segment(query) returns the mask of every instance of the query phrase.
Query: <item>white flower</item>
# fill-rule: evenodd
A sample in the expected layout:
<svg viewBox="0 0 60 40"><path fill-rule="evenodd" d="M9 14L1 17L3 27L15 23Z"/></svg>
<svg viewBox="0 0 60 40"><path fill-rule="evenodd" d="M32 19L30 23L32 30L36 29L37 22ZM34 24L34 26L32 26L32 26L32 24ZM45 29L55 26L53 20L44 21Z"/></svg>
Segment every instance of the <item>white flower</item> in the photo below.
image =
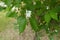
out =
<svg viewBox="0 0 60 40"><path fill-rule="evenodd" d="M15 5L14 7L12 7L11 11L15 11L15 7L16 9Z"/></svg>
<svg viewBox="0 0 60 40"><path fill-rule="evenodd" d="M46 8L48 11L49 7L49 6L47 6Z"/></svg>
<svg viewBox="0 0 60 40"><path fill-rule="evenodd" d="M0 5L4 5L5 3L4 2L0 2Z"/></svg>
<svg viewBox="0 0 60 40"><path fill-rule="evenodd" d="M15 11L18 12L18 7L14 7L16 6L12 7L11 11Z"/></svg>
<svg viewBox="0 0 60 40"><path fill-rule="evenodd" d="M58 32L58 30L55 30L55 32Z"/></svg>
<svg viewBox="0 0 60 40"><path fill-rule="evenodd" d="M1 0L0 5L2 7L7 7L7 5L3 2Z"/></svg>
<svg viewBox="0 0 60 40"><path fill-rule="evenodd" d="M36 5L36 2L33 2L33 5Z"/></svg>
<svg viewBox="0 0 60 40"><path fill-rule="evenodd" d="M7 5L2 6L5 7L7 7Z"/></svg>
<svg viewBox="0 0 60 40"><path fill-rule="evenodd" d="M18 7L15 8L16 10L17 13L19 11L18 8Z"/></svg>
<svg viewBox="0 0 60 40"><path fill-rule="evenodd" d="M41 1L41 4L43 4L43 1Z"/></svg>
<svg viewBox="0 0 60 40"><path fill-rule="evenodd" d="M48 30L50 30L49 27Z"/></svg>
<svg viewBox="0 0 60 40"><path fill-rule="evenodd" d="M31 11L30 10L26 10L26 18L30 18L31 16Z"/></svg>

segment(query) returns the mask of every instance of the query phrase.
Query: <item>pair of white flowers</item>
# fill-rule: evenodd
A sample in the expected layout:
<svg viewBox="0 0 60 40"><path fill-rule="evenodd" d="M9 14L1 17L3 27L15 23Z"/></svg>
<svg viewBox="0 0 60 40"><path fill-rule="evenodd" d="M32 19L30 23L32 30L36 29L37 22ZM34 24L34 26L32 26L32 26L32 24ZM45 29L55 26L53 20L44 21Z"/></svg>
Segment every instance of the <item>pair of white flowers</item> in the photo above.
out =
<svg viewBox="0 0 60 40"><path fill-rule="evenodd" d="M31 12L33 11L27 10L26 11L26 17L27 19L31 17ZM13 11L19 12L18 11L18 7L15 7L15 6L10 10Z"/></svg>
<svg viewBox="0 0 60 40"><path fill-rule="evenodd" d="M30 10L26 10L26 18L32 17L31 16L31 11ZM3 7L7 7L7 6L4 2L0 1L0 6ZM12 7L11 11L16 11L14 10L18 11L18 8L14 6L15 7ZM49 9L49 7L48 5L46 9Z"/></svg>
<svg viewBox="0 0 60 40"><path fill-rule="evenodd" d="M26 17L27 19L31 17L31 11L30 10L26 10ZM14 6L11 10L11 11L15 11L18 12L18 7L16 7Z"/></svg>
<svg viewBox="0 0 60 40"><path fill-rule="evenodd" d="M7 7L7 6L4 2L0 1L0 7Z"/></svg>
<svg viewBox="0 0 60 40"><path fill-rule="evenodd" d="M4 3L6 2L0 1L0 7L6 7L8 6ZM12 7L11 11L19 10L18 9L18 8L14 6L15 7Z"/></svg>
<svg viewBox="0 0 60 40"><path fill-rule="evenodd" d="M14 7L16 6L12 7L11 11L15 11L18 12L18 7Z"/></svg>
<svg viewBox="0 0 60 40"><path fill-rule="evenodd" d="M31 16L31 11L30 10L26 10L26 18L30 18ZM8 6L4 3L6 2L0 1L0 7L6 7ZM16 11L17 12L18 11L18 7L14 7L16 6L12 7L11 11Z"/></svg>
<svg viewBox="0 0 60 40"><path fill-rule="evenodd" d="M31 12L33 11L27 10L26 11L26 17L27 19L31 17Z"/></svg>

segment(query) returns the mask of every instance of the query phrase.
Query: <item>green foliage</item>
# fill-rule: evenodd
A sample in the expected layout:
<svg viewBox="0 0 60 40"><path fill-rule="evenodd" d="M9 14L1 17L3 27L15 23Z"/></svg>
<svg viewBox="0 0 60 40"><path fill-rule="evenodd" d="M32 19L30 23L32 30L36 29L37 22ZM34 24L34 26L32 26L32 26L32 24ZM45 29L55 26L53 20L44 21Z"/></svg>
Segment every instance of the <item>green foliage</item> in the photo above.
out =
<svg viewBox="0 0 60 40"><path fill-rule="evenodd" d="M56 20L58 20L58 17L56 12L52 10L52 11L49 12L51 17L52 18Z"/></svg>
<svg viewBox="0 0 60 40"><path fill-rule="evenodd" d="M35 32L40 32L38 31L42 28L43 30L43 28L47 30L48 32L49 30L49 35L51 31L52 34L53 32L52 33L51 30L54 31L55 34L55 29L59 30L57 29L60 28L56 26L57 25L55 24L60 25L60 1L58 0L1 0L4 1L7 6L6 9L9 9L6 11L8 11L7 15L6 13L7 17L13 17L17 19L17 22L19 26L19 30L21 34L24 30L26 26L27 22L28 19L30 23L32 28ZM31 12L31 14L34 15L29 18L26 18L26 10L32 11ZM12 7L15 7L13 6L18 7L18 9L14 9L18 12L13 11L12 13L11 11ZM1 8L0 8L1 11L3 9ZM54 24L55 26L51 25ZM44 25L45 27L46 28L43 27ZM51 29L55 28L54 29L54 30ZM47 26L48 26L48 27L47 28ZM48 29L48 28L49 28L50 29Z"/></svg>

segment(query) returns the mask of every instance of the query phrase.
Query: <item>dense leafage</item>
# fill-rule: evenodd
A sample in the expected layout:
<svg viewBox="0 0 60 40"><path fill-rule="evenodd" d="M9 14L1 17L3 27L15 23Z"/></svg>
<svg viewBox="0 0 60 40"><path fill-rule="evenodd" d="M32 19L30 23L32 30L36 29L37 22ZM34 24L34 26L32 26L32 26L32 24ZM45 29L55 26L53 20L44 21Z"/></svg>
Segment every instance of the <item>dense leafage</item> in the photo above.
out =
<svg viewBox="0 0 60 40"><path fill-rule="evenodd" d="M50 34L50 30L49 29L51 28L51 30L53 25L50 25L50 22L52 24L53 23L53 24L57 24L55 27L57 28L54 29L54 31L56 30L60 30L58 29L59 28L59 24L60 24L60 0L2 0L5 3L5 5L8 5L6 7L2 7L0 6L0 10L5 9L6 10L9 12L7 14L8 17L16 17L17 21L18 21L19 29L20 32L23 32L25 28L26 25L26 22L27 20L30 20L30 24L31 24L31 26L34 31L38 32L38 30L42 29L40 27L42 27L47 30L49 30L49 34ZM26 17L26 10L28 10L32 12L30 13L32 16L30 16L30 18L27 19ZM11 12L11 9L13 8L13 10L15 10L15 11ZM51 22L51 21L56 20L54 22ZM46 28L43 27L44 25ZM13 7L16 7L16 8L13 8ZM32 16L34 16L33 18ZM55 23L56 21L57 23ZM50 28L49 26L51 26ZM53 40L52 38L51 40ZM54 33L54 32L51 32ZM41 21L43 21L41 22ZM43 20L42 20L43 19ZM57 24L58 23L58 24ZM57 26L58 26L58 27ZM53 27L54 28L54 27Z"/></svg>

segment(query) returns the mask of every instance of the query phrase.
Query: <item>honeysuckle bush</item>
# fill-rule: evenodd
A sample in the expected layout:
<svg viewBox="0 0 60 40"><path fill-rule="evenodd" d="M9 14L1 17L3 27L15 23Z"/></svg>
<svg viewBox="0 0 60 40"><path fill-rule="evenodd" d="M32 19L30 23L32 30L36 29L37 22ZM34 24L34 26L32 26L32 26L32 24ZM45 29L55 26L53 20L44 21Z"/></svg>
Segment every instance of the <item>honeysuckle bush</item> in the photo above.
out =
<svg viewBox="0 0 60 40"><path fill-rule="evenodd" d="M0 11L4 10L7 11L6 16L9 17L15 18L17 20L17 24L19 28L19 33L22 33L26 27L27 23L28 25L28 21L29 21L32 28L32 30L34 30L36 34L38 34L38 33L41 29L45 29L45 30L48 35L50 39L50 40L54 40L52 39L54 38L50 37L54 34L57 34L60 30L60 0L1 0L0 3ZM36 40L38 40L37 38ZM37 36L37 37L38 37L39 36ZM50 35L51 35L51 36L50 36Z"/></svg>

